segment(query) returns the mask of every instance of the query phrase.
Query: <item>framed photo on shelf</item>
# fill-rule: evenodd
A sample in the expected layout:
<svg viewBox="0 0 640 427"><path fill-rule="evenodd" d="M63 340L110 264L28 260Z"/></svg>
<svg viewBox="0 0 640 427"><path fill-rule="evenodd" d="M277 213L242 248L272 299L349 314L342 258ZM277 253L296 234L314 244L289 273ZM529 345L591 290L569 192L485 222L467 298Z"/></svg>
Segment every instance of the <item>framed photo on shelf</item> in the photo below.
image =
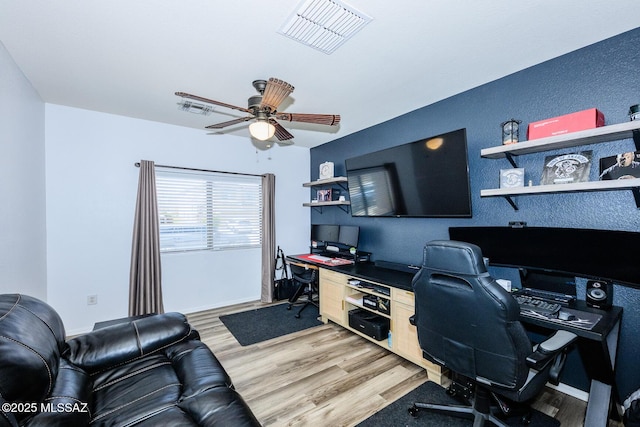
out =
<svg viewBox="0 0 640 427"><path fill-rule="evenodd" d="M591 164L592 150L575 153L551 156L546 156L541 179L541 185L563 184L572 183L585 182L589 181L589 175Z"/></svg>
<svg viewBox="0 0 640 427"><path fill-rule="evenodd" d="M332 200L331 196L332 190L330 189L323 189L321 190L317 190L317 198L318 202L328 202Z"/></svg>
<svg viewBox="0 0 640 427"><path fill-rule="evenodd" d="M631 152L621 153L614 156L601 158L599 162L599 180L614 180L621 179L640 178L640 151Z"/></svg>

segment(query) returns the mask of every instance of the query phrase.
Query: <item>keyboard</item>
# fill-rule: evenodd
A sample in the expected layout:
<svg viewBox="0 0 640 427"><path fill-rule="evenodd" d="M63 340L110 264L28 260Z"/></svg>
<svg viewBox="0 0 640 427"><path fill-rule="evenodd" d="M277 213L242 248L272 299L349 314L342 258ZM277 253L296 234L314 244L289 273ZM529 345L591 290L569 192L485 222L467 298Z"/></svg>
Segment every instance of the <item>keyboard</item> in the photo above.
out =
<svg viewBox="0 0 640 427"><path fill-rule="evenodd" d="M314 260L323 262L327 262L332 260L332 258L327 257L319 255L309 255L308 258Z"/></svg>
<svg viewBox="0 0 640 427"><path fill-rule="evenodd" d="M562 307L560 303L549 302L542 299L527 295L515 295L514 297L520 306L521 312L524 312L525 315L527 311L543 315L549 317L554 317L559 312Z"/></svg>
<svg viewBox="0 0 640 427"><path fill-rule="evenodd" d="M550 302L555 302L566 305L570 303L575 300L575 297L571 296L538 289L526 288L521 295L528 296L535 298L544 300Z"/></svg>

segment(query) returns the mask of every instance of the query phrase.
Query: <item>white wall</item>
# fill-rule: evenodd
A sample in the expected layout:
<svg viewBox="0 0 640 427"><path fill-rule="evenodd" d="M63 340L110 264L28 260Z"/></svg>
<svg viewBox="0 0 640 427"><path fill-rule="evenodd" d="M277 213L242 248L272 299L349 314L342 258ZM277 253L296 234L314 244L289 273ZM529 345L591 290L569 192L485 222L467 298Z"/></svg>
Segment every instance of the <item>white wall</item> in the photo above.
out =
<svg viewBox="0 0 640 427"><path fill-rule="evenodd" d="M46 299L46 247L45 186L44 103L0 42L0 260L0 293L25 293L41 299Z"/></svg>
<svg viewBox="0 0 640 427"><path fill-rule="evenodd" d="M259 174L270 172L276 174L276 227L279 245L289 253L308 251L309 211L301 205L309 199L309 190L302 187L301 183L309 180L309 150L301 147L275 147L268 151L256 151L248 138L205 134L204 130L192 129L61 106L46 104L46 182L48 281L47 300L61 315L69 334L90 330L94 322L126 316L128 308L128 287L132 228L139 169L133 165L142 159L153 160L156 164ZM189 312L241 302L260 299L260 251L256 249L209 253L163 255L162 262L165 311ZM98 305L87 305L87 295L98 295Z"/></svg>

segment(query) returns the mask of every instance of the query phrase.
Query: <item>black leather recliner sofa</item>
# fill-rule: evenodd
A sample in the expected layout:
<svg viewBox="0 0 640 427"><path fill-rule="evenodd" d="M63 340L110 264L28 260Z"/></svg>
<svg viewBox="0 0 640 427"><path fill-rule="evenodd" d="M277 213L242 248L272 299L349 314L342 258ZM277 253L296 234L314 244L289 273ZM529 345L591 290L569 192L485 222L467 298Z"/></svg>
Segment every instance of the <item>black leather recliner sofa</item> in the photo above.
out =
<svg viewBox="0 0 640 427"><path fill-rule="evenodd" d="M261 426L242 398L234 389L230 378L217 359L181 313L170 313L151 316L102 328L66 341L64 326L58 314L47 304L32 297L16 294L0 294L0 401L1 407L0 426L177 426Z"/></svg>

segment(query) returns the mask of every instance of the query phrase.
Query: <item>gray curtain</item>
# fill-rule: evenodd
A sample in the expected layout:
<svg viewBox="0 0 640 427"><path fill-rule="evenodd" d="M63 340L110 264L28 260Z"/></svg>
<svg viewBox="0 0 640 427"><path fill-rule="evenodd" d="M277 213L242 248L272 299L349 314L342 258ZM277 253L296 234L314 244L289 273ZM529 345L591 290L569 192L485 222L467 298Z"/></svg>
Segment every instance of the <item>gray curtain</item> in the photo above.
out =
<svg viewBox="0 0 640 427"><path fill-rule="evenodd" d="M130 274L129 305L129 316L134 316L151 313L164 313L161 283L161 267L158 214L154 162L142 160L140 164L139 182L133 232Z"/></svg>
<svg viewBox="0 0 640 427"><path fill-rule="evenodd" d="M261 302L273 302L273 296L274 286L276 247L275 218L275 175L271 174L264 174L262 177L262 197L263 201L262 224L262 274L261 297Z"/></svg>

